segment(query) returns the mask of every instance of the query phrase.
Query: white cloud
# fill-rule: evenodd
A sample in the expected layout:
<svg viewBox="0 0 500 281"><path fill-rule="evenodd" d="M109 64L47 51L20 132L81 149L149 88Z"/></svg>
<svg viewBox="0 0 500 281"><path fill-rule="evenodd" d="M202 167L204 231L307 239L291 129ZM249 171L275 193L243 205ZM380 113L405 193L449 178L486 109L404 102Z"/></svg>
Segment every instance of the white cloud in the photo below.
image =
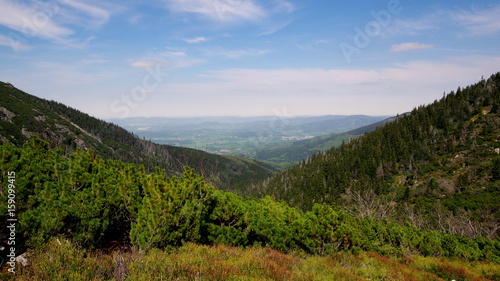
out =
<svg viewBox="0 0 500 281"><path fill-rule="evenodd" d="M221 22L233 22L241 20L248 21L258 21L266 17L266 12L258 5L251 0L166 0L169 8L174 12L181 13L192 13L200 15L214 21Z"/></svg>
<svg viewBox="0 0 500 281"><path fill-rule="evenodd" d="M103 64L110 63L111 61L107 59L93 58L89 58L91 59L82 59L81 62L84 65Z"/></svg>
<svg viewBox="0 0 500 281"><path fill-rule="evenodd" d="M108 10L92 5L75 0L58 0L58 2L63 4L73 9L73 11L69 12L72 15L66 15L74 18L73 23L81 23L82 18L86 25L90 25L96 27L106 23L110 17L110 13ZM84 16L78 16L76 15L83 12Z"/></svg>
<svg viewBox="0 0 500 281"><path fill-rule="evenodd" d="M419 18L411 19L405 19L397 18L392 22L394 23L387 26L387 30L389 34L398 35L417 35L424 31L435 30L439 30L442 26L440 23L441 19L445 16L440 13L434 13L432 14L425 15Z"/></svg>
<svg viewBox="0 0 500 281"><path fill-rule="evenodd" d="M32 1L21 3L14 1L4 0L0 0L0 24L14 30L12 38L18 37L23 40L18 40L19 50L27 50L27 44L33 37L40 38L71 47L78 48L86 46L88 42L77 42L74 37L76 35L75 28L68 27L72 25L79 25L88 28L96 28L108 22L110 17L110 12L106 9L88 3L77 0L64 0L41 2L43 1Z"/></svg>
<svg viewBox="0 0 500 281"><path fill-rule="evenodd" d="M145 18L145 16L141 14L133 14L135 15L131 15L127 20L129 23L134 25L138 24L141 20Z"/></svg>
<svg viewBox="0 0 500 281"><path fill-rule="evenodd" d="M391 52L401 52L417 50L428 49L432 48L435 46L428 44L424 44L416 42L407 42L409 43L396 44L391 46L390 51Z"/></svg>
<svg viewBox="0 0 500 281"><path fill-rule="evenodd" d="M287 13L287 14L291 13L295 10L295 6L290 2L283 0L276 0L274 1L274 5L272 8L273 12L280 13Z"/></svg>
<svg viewBox="0 0 500 281"><path fill-rule="evenodd" d="M142 59L136 60L129 64L133 67L140 68L148 69L147 68L163 67L168 65L168 62L165 60L161 58L144 58L146 59Z"/></svg>
<svg viewBox="0 0 500 281"><path fill-rule="evenodd" d="M169 65L170 69L183 68L187 68L192 66L203 62L203 60L191 57L191 56L186 53L182 51L165 51L167 52L160 53L158 54L162 57L166 59L169 63Z"/></svg>
<svg viewBox="0 0 500 281"><path fill-rule="evenodd" d="M22 33L24 37L29 38L34 37L38 37L46 39L59 40L59 41L73 33L73 31L54 22L54 18L57 14L59 10L57 6L58 5L49 7L50 9L32 6L28 6L10 1L4 0L0 0L0 24Z"/></svg>
<svg viewBox="0 0 500 281"><path fill-rule="evenodd" d="M206 37L201 36L201 37L188 38L182 39L186 42L191 44L204 42L208 40Z"/></svg>
<svg viewBox="0 0 500 281"><path fill-rule="evenodd" d="M130 66L138 68L145 68L143 69L151 68L156 68L158 67L162 68L166 68L170 70L181 68L186 68L203 62L203 60L198 59L190 57L188 54L182 51L168 50L170 51L159 52L151 54L144 58L133 60L130 64Z"/></svg>
<svg viewBox="0 0 500 281"><path fill-rule="evenodd" d="M500 5L498 5L487 9L467 11L461 10L463 11L450 12L450 18L452 19L466 30L468 35L476 36L481 35L492 36L500 32Z"/></svg>
<svg viewBox="0 0 500 281"><path fill-rule="evenodd" d="M479 9L459 10L437 10L431 13L422 16L418 18L408 19L395 19L393 23L387 27L389 33L400 35L417 35L424 31L435 30L444 30L442 29L454 30L456 35L461 36L492 36L500 33L500 4L486 8Z"/></svg>
<svg viewBox="0 0 500 281"><path fill-rule="evenodd" d="M330 39L319 39L311 42L301 43L295 43L295 46L300 49L306 51L316 51L320 48L331 45L332 44L332 40Z"/></svg>
<svg viewBox="0 0 500 281"><path fill-rule="evenodd" d="M292 21L293 20L286 20L282 22L270 23L265 25L264 28L265 30L257 35L269 35L273 34L289 25Z"/></svg>
<svg viewBox="0 0 500 281"><path fill-rule="evenodd" d="M411 61L384 68L375 68L363 70L309 68L305 69L231 69L209 72L202 76L202 82L167 84L160 86L154 99L144 114L161 116L160 110L171 115L212 115L216 114L235 115L263 115L270 114L273 108L287 107L291 113L296 115L313 114L361 114L382 115L406 112L422 104L426 104L440 98L446 92L478 82L482 75L486 77L497 71L500 63L500 57L455 57L440 61ZM155 109L155 104L161 104L162 108Z"/></svg>
<svg viewBox="0 0 500 281"><path fill-rule="evenodd" d="M235 59L243 57L251 56L255 57L256 56L260 56L269 53L269 50L248 49L241 49L239 50L222 50L221 49L220 54L225 57Z"/></svg>
<svg viewBox="0 0 500 281"><path fill-rule="evenodd" d="M167 8L174 13L185 13L197 15L214 22L221 23L252 22L261 24L265 23L268 27L272 25L272 27L264 33L269 34L278 30L289 24L290 20L280 20L279 23L272 23L273 16L281 14L291 14L295 9L294 5L290 2L285 0L259 1L260 0L162 0L167 3Z"/></svg>
<svg viewBox="0 0 500 281"><path fill-rule="evenodd" d="M31 49L32 47L21 42L12 37L10 37L4 36L0 34L0 45L10 47L15 51L26 51Z"/></svg>

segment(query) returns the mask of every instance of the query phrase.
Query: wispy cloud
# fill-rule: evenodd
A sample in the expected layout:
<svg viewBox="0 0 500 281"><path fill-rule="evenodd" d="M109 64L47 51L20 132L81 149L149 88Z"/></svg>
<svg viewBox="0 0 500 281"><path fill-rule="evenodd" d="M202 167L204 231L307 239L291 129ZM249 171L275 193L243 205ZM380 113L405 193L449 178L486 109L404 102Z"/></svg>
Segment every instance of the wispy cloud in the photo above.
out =
<svg viewBox="0 0 500 281"><path fill-rule="evenodd" d="M247 21L258 21L265 17L266 17L266 12L258 5L251 0L166 0L169 9L178 13L193 13L217 22L233 22L242 20Z"/></svg>
<svg viewBox="0 0 500 281"><path fill-rule="evenodd" d="M160 56L165 58L170 64L170 68L186 68L203 62L203 60L192 57L190 55L183 51L166 51L159 54Z"/></svg>
<svg viewBox="0 0 500 281"><path fill-rule="evenodd" d="M432 12L434 13L427 14L417 18L395 18L393 24L387 26L387 30L389 34L398 35L417 35L424 31L435 30L439 30L442 26L441 22L444 17L448 17L444 13L438 12Z"/></svg>
<svg viewBox="0 0 500 281"><path fill-rule="evenodd" d="M273 16L293 13L295 9L294 5L290 2L285 0L273 0L269 1L253 0L162 0L165 1L169 10L175 13L186 14L193 14L217 23L230 24L244 22L250 22L265 25L266 29L261 35L271 34L285 27L290 23L290 19L277 19Z"/></svg>
<svg viewBox="0 0 500 281"><path fill-rule="evenodd" d="M143 69L160 67L163 68L168 68L169 70L181 68L186 68L203 62L203 60L194 58L190 56L184 51L169 50L152 54L151 54L146 57L134 60L130 62L130 66L138 68L145 68Z"/></svg>
<svg viewBox="0 0 500 281"><path fill-rule="evenodd" d="M136 25L134 24L138 24L144 17L145 19L145 16L141 14L137 13L134 14L128 17L127 21L131 24Z"/></svg>
<svg viewBox="0 0 500 281"><path fill-rule="evenodd" d="M330 39L319 39L311 42L303 43L296 43L295 46L300 49L302 50L309 51L316 51L320 48L325 47L323 46L328 46L332 44L332 40Z"/></svg>
<svg viewBox="0 0 500 281"><path fill-rule="evenodd" d="M269 35L273 34L282 29L288 26L292 21L293 20L288 19L287 20L279 22L273 23L269 23L264 25L264 31L258 34L259 35Z"/></svg>
<svg viewBox="0 0 500 281"><path fill-rule="evenodd" d="M292 3L285 0L275 0L270 2L274 4L273 5L272 8L273 12L280 13L291 13L296 9L295 7Z"/></svg>
<svg viewBox="0 0 500 281"><path fill-rule="evenodd" d="M490 8L481 10L475 9L471 11L467 11L463 10L450 12L450 17L454 22L458 24L465 29L468 35L478 36L479 35L492 36L500 32L500 5L497 5Z"/></svg>
<svg viewBox="0 0 500 281"><path fill-rule="evenodd" d="M252 56L252 57L261 56L266 54L269 53L269 50L259 49L241 49L237 50L221 50L220 53L223 56L229 58L236 59L238 58Z"/></svg>
<svg viewBox="0 0 500 281"><path fill-rule="evenodd" d="M111 61L107 59L95 58L92 58L88 59L83 59L81 60L81 64L86 65L105 64L110 63Z"/></svg>
<svg viewBox="0 0 500 281"><path fill-rule="evenodd" d="M39 7L26 5L6 0L0 0L0 24L23 34L27 37L37 37L46 39L62 41L66 37L74 33L73 31L56 23L53 18L58 10L55 5L53 10L46 10Z"/></svg>
<svg viewBox="0 0 500 281"><path fill-rule="evenodd" d="M72 23L78 23L88 25L86 26L98 27L108 22L110 16L110 12L103 8L87 3L75 0L58 0L58 2L68 7L72 8L72 11L63 11L64 16L69 18L73 18Z"/></svg>
<svg viewBox="0 0 500 281"><path fill-rule="evenodd" d="M162 67L168 65L167 61L161 58L143 58L145 59L140 59L132 61L130 64L130 66L138 68L145 68L143 69L158 67L156 66L160 66Z"/></svg>
<svg viewBox="0 0 500 281"><path fill-rule="evenodd" d="M188 38L184 38L183 40L188 43L192 44L204 42L208 40L206 37L202 36L200 37Z"/></svg>
<svg viewBox="0 0 500 281"><path fill-rule="evenodd" d="M486 8L472 8L468 10L460 9L437 10L417 18L395 19L393 24L387 28L388 32L397 35L417 35L425 31L434 30L454 30L457 36L492 36L500 33L500 4Z"/></svg>
<svg viewBox="0 0 500 281"><path fill-rule="evenodd" d="M81 41L77 39L77 30L74 25L78 25L88 28L96 28L108 22L111 14L108 10L91 4L77 0L61 0L49 2L36 1L20 2L5 0L0 0L0 24L13 30L9 35L10 41L15 43L15 50L25 50L29 49L27 43L32 38L39 38L70 47L79 48L88 44L90 40L85 40ZM5 44L5 37L1 40ZM91 40L96 39L92 35ZM20 38L24 40L17 40Z"/></svg>
<svg viewBox="0 0 500 281"><path fill-rule="evenodd" d="M0 45L10 47L16 51L26 51L31 49L32 47L23 43L19 41L14 38L5 36L0 34Z"/></svg>
<svg viewBox="0 0 500 281"><path fill-rule="evenodd" d="M167 94L174 92L180 97L186 97L174 102L182 111L172 107L172 114L187 115L196 115L196 112L203 112L207 106L217 108L223 103L229 114L252 115L250 114L265 114L273 108L286 106L292 112L299 115L314 112L318 114L353 114L353 108L359 109L360 113L373 115L394 113L395 108L401 113L421 104L429 103L441 97L443 91L450 91L459 86L466 86L477 81L483 75L487 76L495 72L500 61L500 57L457 57L439 61L412 61L381 68L357 69L326 69L314 68L292 69L229 69L205 73L203 83L199 82L172 84L165 85L159 92ZM193 99L200 100L196 106L189 102Z"/></svg>
<svg viewBox="0 0 500 281"><path fill-rule="evenodd" d="M390 49L390 52L404 52L409 51L426 49L430 49L434 47L434 45L428 44L424 44L416 42L407 42L409 43L404 43L400 44L392 45Z"/></svg>
<svg viewBox="0 0 500 281"><path fill-rule="evenodd" d="M268 49L245 48L237 49L232 49L217 47L209 47L202 50L202 56L209 58L216 58L239 59L247 57L256 57L263 56L270 53L272 51Z"/></svg>

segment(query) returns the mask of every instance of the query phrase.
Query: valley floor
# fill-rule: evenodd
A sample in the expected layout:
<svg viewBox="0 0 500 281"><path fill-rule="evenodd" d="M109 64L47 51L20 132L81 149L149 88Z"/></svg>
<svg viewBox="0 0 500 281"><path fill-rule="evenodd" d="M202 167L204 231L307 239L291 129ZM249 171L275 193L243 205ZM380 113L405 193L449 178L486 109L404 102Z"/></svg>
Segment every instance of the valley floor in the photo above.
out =
<svg viewBox="0 0 500 281"><path fill-rule="evenodd" d="M433 257L411 256L387 258L371 252L361 252L357 255L350 252L338 252L324 257L307 255L299 253L285 254L273 249L257 247L243 248L220 245L210 246L187 244L180 248L168 251L154 249L148 252L132 249L110 253L92 252L80 249L63 239L52 239L43 250L32 252L29 266L22 268L16 268L15 276L4 271L0 276L0 280L73 280L221 280L373 280L500 280L500 265L480 262L472 262L455 259Z"/></svg>

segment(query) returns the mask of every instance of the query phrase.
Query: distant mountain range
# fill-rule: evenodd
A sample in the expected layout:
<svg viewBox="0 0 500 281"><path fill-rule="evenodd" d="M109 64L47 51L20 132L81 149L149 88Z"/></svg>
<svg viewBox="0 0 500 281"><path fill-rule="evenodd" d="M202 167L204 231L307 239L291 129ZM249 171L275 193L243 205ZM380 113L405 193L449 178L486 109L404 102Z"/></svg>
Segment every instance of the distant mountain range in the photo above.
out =
<svg viewBox="0 0 500 281"><path fill-rule="evenodd" d="M39 98L21 91L9 83L0 82L0 140L9 142L17 146L22 146L31 137L36 136L50 143L51 147L62 149L68 154L78 149L90 149L105 159L117 159L132 163L144 165L147 170L152 171L157 166L166 170L168 174L179 174L184 170L184 166L190 166L206 178L209 182L222 189L236 189L251 182L261 180L271 175L275 172L274 168L262 162L236 157L210 154L199 150L158 144L140 138L136 135L114 124L97 119L77 110L60 103Z"/></svg>
<svg viewBox="0 0 500 281"><path fill-rule="evenodd" d="M325 116L298 116L294 117L282 116L238 117L210 117L178 118L137 118L113 119L109 120L141 136L158 143L194 148L215 153L250 158L264 161L276 167L283 169L293 165L319 151L340 145L342 141L356 136L384 124L385 116L345 115L329 115ZM356 131L347 132L356 128Z"/></svg>
<svg viewBox="0 0 500 281"><path fill-rule="evenodd" d="M202 130L217 130L226 133L252 133L257 135L264 133L281 136L291 131L299 131L303 134L316 136L334 133L341 133L380 121L389 116L344 115L326 115L324 116L267 116L245 117L230 116L210 117L181 117L177 118L159 117L137 117L109 119L109 121L118 124L124 128L147 137L166 136L177 133L181 131L196 132Z"/></svg>
<svg viewBox="0 0 500 281"><path fill-rule="evenodd" d="M410 113L388 119L381 123L352 131L344 136L366 133L342 144L337 148L318 152L294 166L246 190L245 196L269 196L307 210L317 203L326 203L340 206L354 216L397 220L401 223L410 223L419 227L472 237L485 236L492 238L498 237L500 218L500 119L500 73L473 85L453 91L434 103L416 108ZM300 149L306 150L307 142L311 142L309 148L322 143L320 138L300 142ZM291 146L287 151L294 151Z"/></svg>

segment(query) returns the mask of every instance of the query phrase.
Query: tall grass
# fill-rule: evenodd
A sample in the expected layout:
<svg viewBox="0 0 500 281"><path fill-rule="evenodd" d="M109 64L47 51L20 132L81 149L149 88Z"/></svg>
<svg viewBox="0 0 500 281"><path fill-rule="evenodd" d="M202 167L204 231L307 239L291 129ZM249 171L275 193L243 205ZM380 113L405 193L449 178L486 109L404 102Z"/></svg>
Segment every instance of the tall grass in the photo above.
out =
<svg viewBox="0 0 500 281"><path fill-rule="evenodd" d="M245 248L220 245L209 246L192 244L191 243L170 251L154 249L147 251L136 249L106 253L81 249L66 240L60 238L49 241L43 248L30 253L30 265L18 269L15 277L4 271L0 276L1 280L13 280L28 281L48 280L52 281L65 280L77 281L82 280L116 280L120 281L139 280L230 280L302 280L306 281L319 280L432 280L500 280L500 265L460 260L418 256L398 258L385 257L369 252L362 252L356 255L351 252L337 252L324 257L307 255L299 252L287 254L269 248L255 247Z"/></svg>

